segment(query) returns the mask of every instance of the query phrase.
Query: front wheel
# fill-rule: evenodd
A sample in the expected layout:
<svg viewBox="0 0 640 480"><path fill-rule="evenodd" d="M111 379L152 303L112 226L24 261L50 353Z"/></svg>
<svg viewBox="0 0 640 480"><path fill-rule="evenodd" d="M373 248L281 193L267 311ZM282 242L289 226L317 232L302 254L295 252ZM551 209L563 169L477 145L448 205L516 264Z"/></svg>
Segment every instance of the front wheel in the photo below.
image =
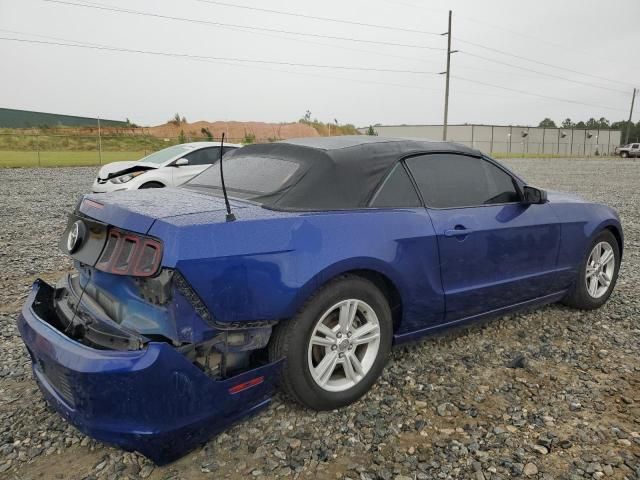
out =
<svg viewBox="0 0 640 480"><path fill-rule="evenodd" d="M289 395L304 405L317 410L330 410L353 403L368 391L382 372L391 347L392 333L392 318L387 300L374 284L363 278L347 275L332 281L313 296L295 317L277 326L270 343L269 352L272 361L282 358L286 359L282 374L282 386Z"/></svg>
<svg viewBox="0 0 640 480"><path fill-rule="evenodd" d="M590 245L578 273L575 284L572 290L563 301L567 305L586 310L598 308L607 301L616 283L620 264L620 250L616 238L609 230L604 230L598 234Z"/></svg>
<svg viewBox="0 0 640 480"><path fill-rule="evenodd" d="M628 157L628 153L626 152L622 152L621 155L622 158L626 158Z"/></svg>

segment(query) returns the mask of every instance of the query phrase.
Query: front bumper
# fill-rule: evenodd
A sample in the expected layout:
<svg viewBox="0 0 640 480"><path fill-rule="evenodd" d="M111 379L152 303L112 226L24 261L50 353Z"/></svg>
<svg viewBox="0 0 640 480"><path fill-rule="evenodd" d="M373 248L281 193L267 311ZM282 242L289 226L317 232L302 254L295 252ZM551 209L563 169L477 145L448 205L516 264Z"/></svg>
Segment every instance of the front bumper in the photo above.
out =
<svg viewBox="0 0 640 480"><path fill-rule="evenodd" d="M42 312L42 304L50 300L51 286L37 279L18 319L18 328L31 357L34 376L48 403L80 431L98 440L117 445L126 450L140 452L158 464L165 464L178 458L235 422L267 406L278 376L280 362L267 364L225 380L213 380L167 343L151 342L145 349L137 351L98 350L81 344L68 337L36 312ZM243 390L237 386L251 385Z"/></svg>
<svg viewBox="0 0 640 480"><path fill-rule="evenodd" d="M121 191L128 190L130 186L128 183L124 184L115 184L108 181L104 183L99 183L96 178L93 183L92 188L92 193L107 193L117 191Z"/></svg>

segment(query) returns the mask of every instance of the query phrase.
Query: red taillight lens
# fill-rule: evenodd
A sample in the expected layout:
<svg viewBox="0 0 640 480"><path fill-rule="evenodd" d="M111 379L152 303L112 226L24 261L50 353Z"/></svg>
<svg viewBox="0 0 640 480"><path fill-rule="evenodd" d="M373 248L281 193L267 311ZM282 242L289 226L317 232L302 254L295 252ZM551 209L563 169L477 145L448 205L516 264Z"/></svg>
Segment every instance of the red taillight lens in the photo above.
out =
<svg viewBox="0 0 640 480"><path fill-rule="evenodd" d="M110 229L105 247L96 266L98 270L120 275L139 276L152 276L157 272L162 256L162 244L156 240L116 229Z"/></svg>

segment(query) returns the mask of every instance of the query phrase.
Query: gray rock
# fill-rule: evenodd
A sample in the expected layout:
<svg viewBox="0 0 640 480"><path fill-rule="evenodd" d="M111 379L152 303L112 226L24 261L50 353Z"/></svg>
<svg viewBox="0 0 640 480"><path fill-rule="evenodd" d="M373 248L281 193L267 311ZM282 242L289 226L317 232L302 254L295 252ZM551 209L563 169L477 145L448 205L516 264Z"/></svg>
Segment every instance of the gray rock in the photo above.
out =
<svg viewBox="0 0 640 480"><path fill-rule="evenodd" d="M579 402L571 402L569 406L570 410L572 411L576 411L581 409L582 407L581 403Z"/></svg>
<svg viewBox="0 0 640 480"><path fill-rule="evenodd" d="M549 451L548 450L545 446L539 445L535 445L532 447L534 451L542 455L544 455L548 454Z"/></svg>
<svg viewBox="0 0 640 480"><path fill-rule="evenodd" d="M153 471L154 470L154 466L150 464L145 464L142 468L139 473L140 477L145 478L149 477Z"/></svg>
<svg viewBox="0 0 640 480"><path fill-rule="evenodd" d="M524 475L529 476L533 476L537 474L538 472L538 467L533 463L528 463L524 466L523 473Z"/></svg>

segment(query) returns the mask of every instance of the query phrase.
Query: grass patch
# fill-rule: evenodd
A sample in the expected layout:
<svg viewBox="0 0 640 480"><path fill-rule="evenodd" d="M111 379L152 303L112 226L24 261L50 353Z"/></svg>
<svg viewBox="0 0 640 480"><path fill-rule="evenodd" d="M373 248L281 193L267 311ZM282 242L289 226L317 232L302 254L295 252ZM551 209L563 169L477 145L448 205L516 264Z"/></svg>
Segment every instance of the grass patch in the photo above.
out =
<svg viewBox="0 0 640 480"><path fill-rule="evenodd" d="M97 151L42 151L39 153L32 151L0 151L0 168L35 167L58 167L81 166L96 166L101 164ZM142 158L145 153L142 149L137 151L102 151L102 164L118 161L127 160L136 160Z"/></svg>
<svg viewBox="0 0 640 480"><path fill-rule="evenodd" d="M71 135L49 134L45 133L37 135L31 134L15 134L0 131L0 151L35 151L39 150L47 152L52 151L84 151L89 152L98 150L99 142L97 136L87 135ZM102 135L102 151L155 151L178 143L178 139L164 139L146 135L113 136L109 135Z"/></svg>

